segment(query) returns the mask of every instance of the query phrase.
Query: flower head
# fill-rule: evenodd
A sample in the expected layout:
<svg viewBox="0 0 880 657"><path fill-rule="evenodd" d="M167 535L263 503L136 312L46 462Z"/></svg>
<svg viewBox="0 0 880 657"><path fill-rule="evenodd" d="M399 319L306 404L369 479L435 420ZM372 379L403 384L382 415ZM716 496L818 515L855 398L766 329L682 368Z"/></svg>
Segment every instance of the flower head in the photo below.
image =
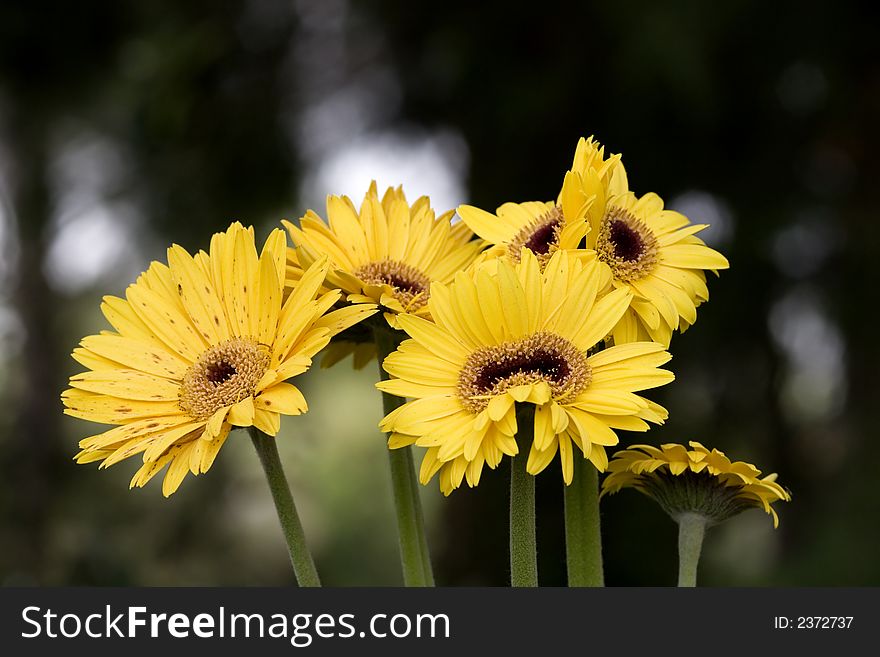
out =
<svg viewBox="0 0 880 657"><path fill-rule="evenodd" d="M672 518L688 513L700 514L710 523L718 523L751 507L762 508L773 517L774 526L778 526L778 517L771 504L779 500L790 501L790 493L776 482L776 473L761 478L761 471L751 464L739 461L733 463L718 449L709 450L700 443L691 441L689 450L680 444L665 444L658 448L646 445L636 445L617 453L608 465L609 474L602 484L602 495L614 493L625 487L632 487L654 498Z"/></svg>
<svg viewBox="0 0 880 657"><path fill-rule="evenodd" d="M591 139L581 139L576 150L575 163L582 176L577 198L571 197L567 203L562 203L561 193L557 202L504 203L493 214L469 205L459 206L458 213L464 222L479 236L492 245L485 253L485 258L506 257L518 263L523 246L532 252L543 266L557 250L575 251L581 248L585 236L590 229L589 212L594 200L604 206L604 200L609 194L626 192L626 174L618 155L604 157L604 148Z"/></svg>
<svg viewBox="0 0 880 657"><path fill-rule="evenodd" d="M729 268L726 257L705 245L695 234L708 226L703 224L691 224L687 217L677 212L664 209L662 198L652 193L637 197L627 189L626 174L620 164L608 184L602 185L593 163L596 159L589 142L580 141L572 167L565 177L559 203L566 217L586 217L589 225L584 247L597 255L615 287L629 289L634 295L632 305L612 332L616 343L649 339L668 346L674 330L685 330L696 321L696 307L708 299L705 272Z"/></svg>
<svg viewBox="0 0 880 657"><path fill-rule="evenodd" d="M449 282L455 274L473 262L483 245L464 224L450 222L452 211L436 217L428 198L424 196L409 205L401 188L388 188L380 201L373 181L358 211L347 196L327 196L327 224L311 209L301 220L299 227L288 221L283 221L297 249L288 251L288 281L294 282L303 268L324 256L329 257L330 267L326 284L329 288L341 290L349 303L381 304L390 325L396 328L396 314L408 313L427 318L431 282Z"/></svg>
<svg viewBox="0 0 880 657"><path fill-rule="evenodd" d="M66 415L117 426L81 441L76 460L81 463L100 461L103 468L140 453L144 463L131 480L131 487L144 485L167 465L162 492L167 496L174 492L188 472L198 474L208 471L232 428L254 426L272 437L278 433L281 415L299 415L308 409L302 393L287 380L308 370L313 356L338 332L378 310L368 304L328 313L341 293L319 291L329 266L326 261L316 262L306 270L289 295L284 300L286 241L283 230L274 230L258 255L252 230L234 222L227 231L213 235L209 253L200 252L193 257L177 244L168 249L168 264L154 262L126 291L125 298L106 296L101 308L113 330L84 338L72 356L88 370L70 377L70 386L62 395Z"/></svg>
<svg viewBox="0 0 880 657"><path fill-rule="evenodd" d="M564 481L572 482L574 446L601 471L608 465L604 447L619 443L614 429L647 430L646 420L660 424L666 417L666 410L634 393L670 382L674 375L658 367L671 358L660 344L636 343L612 347L591 355L590 350L605 337L629 306L632 293L620 289L598 299L597 261L584 263L562 251L553 254L542 272L537 255L524 248L518 264L503 260L458 273L451 285L433 284L428 304L433 323L413 315L401 315L397 321L410 338L385 360L384 368L393 378L376 385L385 392L415 399L386 416L379 426L390 433L390 448L414 444L427 447L419 478L425 484L439 471L441 488L447 495L466 477L470 486L478 484L484 463L496 468L503 455L517 455L518 408L533 406L534 439L529 447L528 472L538 474L560 453Z"/></svg>

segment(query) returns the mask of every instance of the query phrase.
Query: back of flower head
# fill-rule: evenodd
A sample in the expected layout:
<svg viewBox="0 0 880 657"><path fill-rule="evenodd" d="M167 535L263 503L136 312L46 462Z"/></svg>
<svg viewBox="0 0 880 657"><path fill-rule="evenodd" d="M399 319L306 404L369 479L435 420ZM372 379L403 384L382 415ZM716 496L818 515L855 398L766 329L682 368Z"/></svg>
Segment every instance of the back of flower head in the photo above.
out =
<svg viewBox="0 0 880 657"><path fill-rule="evenodd" d="M695 586L697 564L699 559L704 531L707 527L721 523L750 508L761 508L773 518L774 527L778 527L778 515L771 505L779 501L791 501L790 493L776 482L776 473L761 477L761 471L751 464L739 461L733 462L722 452L716 449L709 450L698 442L690 441L690 450L680 444L665 444L658 448L647 445L634 445L617 453L609 463L608 474L602 485L602 495L613 494L626 487L632 487L655 500L679 526L679 586Z"/></svg>

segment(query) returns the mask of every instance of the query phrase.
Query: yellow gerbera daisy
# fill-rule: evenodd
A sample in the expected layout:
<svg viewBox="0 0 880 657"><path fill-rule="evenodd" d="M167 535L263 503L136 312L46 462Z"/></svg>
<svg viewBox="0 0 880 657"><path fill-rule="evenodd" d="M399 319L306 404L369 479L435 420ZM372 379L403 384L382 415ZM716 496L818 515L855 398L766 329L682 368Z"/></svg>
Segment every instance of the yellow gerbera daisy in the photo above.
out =
<svg viewBox="0 0 880 657"><path fill-rule="evenodd" d="M537 256L542 265L558 250L576 250L582 247L582 241L591 227L586 215L594 200L603 206L607 195L627 191L626 173L618 155L604 156L604 148L591 139L580 139L576 150L574 165L580 173L582 184L577 187L578 196L562 204L562 196L555 202L504 203L493 214L470 205L461 205L457 210L463 221L478 235L492 245L485 253L485 258L508 257L515 262L519 260L521 251L524 246ZM589 190L589 194L582 197L580 192Z"/></svg>
<svg viewBox="0 0 880 657"><path fill-rule="evenodd" d="M310 266L284 301L286 240L283 230L274 230L258 256L252 231L235 222L226 232L213 235L209 254L202 251L194 257L177 244L168 249L168 266L155 261L126 291L126 298L105 297L101 309L114 330L84 338L72 356L89 370L71 377L70 386L62 395L66 415L118 426L80 441L79 463L100 461L103 468L142 452L143 464L131 481L131 486L142 486L167 465L162 494L172 495L188 472L203 473L209 469L233 426L254 426L273 437L279 431L280 415L299 415L308 409L300 390L285 381L308 370L312 358L333 335L378 310L368 304L325 314L340 298L340 292L318 293L330 265L324 260Z"/></svg>
<svg viewBox="0 0 880 657"><path fill-rule="evenodd" d="M672 357L654 342L619 345L589 356L588 351L604 338L630 304L632 293L621 288L598 300L597 261L584 263L560 250L548 260L543 275L537 256L524 248L518 264L502 261L457 274L452 284L433 284L428 305L434 323L413 315L400 315L397 321L410 338L385 360L384 368L393 378L376 386L387 393L416 399L386 415L379 426L391 434L388 447L396 448L412 444L427 447L419 478L425 484L439 471L442 492L449 494L466 477L470 486L477 485L484 463L496 468L503 455L518 454L516 406L534 405L534 437L526 469L533 475L542 471L559 451L565 483L572 482L574 443L600 472L608 465L604 447L619 443L614 429L647 430L646 420L661 424L668 414L663 408L633 393L673 381L673 373L657 368Z"/></svg>
<svg viewBox="0 0 880 657"><path fill-rule="evenodd" d="M327 200L327 224L311 209L301 218L299 227L288 221L283 221L297 249L288 251L288 279L294 283L302 268L326 255L331 260L326 285L345 292L347 302L356 303L380 304L390 325L396 327L396 315L404 312L427 318L431 282L445 282L473 262L483 245L463 223L451 223L452 210L436 217L427 196L422 196L409 206L401 187L388 189L380 201L373 181L358 211L348 197L330 195Z"/></svg>
<svg viewBox="0 0 880 657"><path fill-rule="evenodd" d="M694 235L708 226L704 224L692 224L683 214L665 209L661 197L650 193L639 198L626 189L626 175L621 165L608 185L599 184L591 159L582 155L579 142L572 169L566 174L560 196L561 212L567 217L586 216L589 224L585 244L587 249L595 252L610 276L614 287L630 289L634 295L632 306L612 332L616 343L650 339L669 346L673 330L684 330L696 321L696 307L709 298L704 269L716 271L730 267L727 259Z"/></svg>
<svg viewBox="0 0 880 657"><path fill-rule="evenodd" d="M658 448L647 445L635 445L614 455L608 467L609 474L602 483L602 494L612 494L624 487L632 487L653 498L673 517L688 513L700 514L711 523L718 523L748 508L759 507L773 517L774 527L778 526L778 517L771 504L780 500L791 501L790 493L776 482L776 473L761 478L761 471L751 464L739 461L733 462L722 452L716 449L709 450L698 442L690 441L690 450L680 444L665 444Z"/></svg>

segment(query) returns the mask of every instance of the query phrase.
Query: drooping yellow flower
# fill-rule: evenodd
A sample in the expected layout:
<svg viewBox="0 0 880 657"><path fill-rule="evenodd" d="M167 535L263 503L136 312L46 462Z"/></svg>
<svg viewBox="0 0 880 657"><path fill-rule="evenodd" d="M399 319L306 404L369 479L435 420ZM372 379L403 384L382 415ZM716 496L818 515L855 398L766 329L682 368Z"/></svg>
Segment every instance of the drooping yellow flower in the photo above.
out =
<svg viewBox="0 0 880 657"><path fill-rule="evenodd" d="M572 197L568 203L562 203L562 194L557 202L504 203L493 214L470 205L461 205L457 210L463 221L478 235L492 245L485 253L486 258L507 257L517 263L523 246L535 254L543 266L557 250L573 251L583 247L582 242L590 227L588 213L594 201L603 206L607 196L627 192L626 173L618 155L604 157L604 148L591 139L581 139L577 146L574 163L581 176L577 198Z"/></svg>
<svg viewBox="0 0 880 657"><path fill-rule="evenodd" d="M194 257L177 244L168 249L168 264L154 262L126 291L125 298L106 296L101 309L114 330L84 338L72 356L88 370L73 376L62 398L68 415L116 427L80 441L79 463L100 461L103 468L140 453L144 463L131 480L131 487L144 485L167 465L162 490L166 497L174 492L188 472L202 474L210 468L232 427L254 426L273 437L279 431L280 415L299 415L308 409L301 392L287 380L308 370L312 358L335 334L376 311L376 306L364 305L326 313L340 298L340 292L319 293L329 266L325 259L310 266L284 301L286 240L283 230L274 230L258 255L252 231L235 222L226 232L213 235L209 254L202 251Z"/></svg>
<svg viewBox="0 0 880 657"><path fill-rule="evenodd" d="M390 433L389 448L414 444L428 448L419 474L423 485L439 472L441 490L448 495L466 477L470 486L478 484L484 463L496 468L503 455L517 455L517 406L534 406L534 435L526 470L539 474L559 451L565 483L572 482L574 446L601 471L608 465L604 447L619 443L614 429L647 430L646 420L661 424L667 416L665 409L633 393L669 383L673 373L657 368L671 358L661 345L646 342L615 346L589 356L589 350L601 341L628 308L632 293L619 289L597 300L599 285L597 261L584 262L560 250L547 261L543 274L537 256L525 248L517 265L503 260L458 273L451 285L433 284L428 307L434 323L413 315L400 315L397 321L410 338L385 360L384 367L393 379L376 384L384 392L415 399L385 416L379 427Z"/></svg>
<svg viewBox="0 0 880 657"><path fill-rule="evenodd" d="M690 450L680 444L665 444L658 448L647 445L634 445L615 454L608 466L609 473L602 485L602 495L614 493L625 487L632 487L655 499L672 517L687 513L697 513L711 523L718 523L748 508L755 507L762 508L773 517L774 527L778 526L778 517L771 504L780 500L790 501L791 497L788 491L776 483L776 473L761 477L761 471L751 464L739 461L733 462L722 452L716 449L709 450L698 442L690 441Z"/></svg>
<svg viewBox="0 0 880 657"><path fill-rule="evenodd" d="M685 330L696 321L696 307L708 299L705 270L716 271L730 267L727 258L704 244L695 234L706 228L706 224L691 224L687 217L677 212L665 209L661 198L652 192L638 198L626 188L626 178L622 165L610 185L599 185L591 157L583 154L593 152L583 140L578 145L572 168L566 175L560 195L560 206L565 217L587 217L589 225L585 242L586 249L595 252L610 276L614 287L630 289L634 295L632 306L612 332L616 344L649 338L668 347L674 330Z"/></svg>

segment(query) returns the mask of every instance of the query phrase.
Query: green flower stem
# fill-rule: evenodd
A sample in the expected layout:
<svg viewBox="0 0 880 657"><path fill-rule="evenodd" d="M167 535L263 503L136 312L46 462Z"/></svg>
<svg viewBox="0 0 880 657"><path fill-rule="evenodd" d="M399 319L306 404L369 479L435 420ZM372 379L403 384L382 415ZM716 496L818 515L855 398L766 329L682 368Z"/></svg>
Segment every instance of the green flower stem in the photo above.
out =
<svg viewBox="0 0 880 657"><path fill-rule="evenodd" d="M692 513L682 513L677 518L679 529L678 545L679 549L679 568L678 587L696 587L697 570L706 524L706 518L700 514Z"/></svg>
<svg viewBox="0 0 880 657"><path fill-rule="evenodd" d="M425 531L423 514L419 492L419 484L416 474L411 446L388 450L394 500L397 518L400 552L405 586L434 586L434 579ZM374 332L381 381L389 378L382 365L385 358L396 349L400 339L393 333L383 328L377 328ZM405 399L400 397L382 392L383 408L386 415L405 403Z"/></svg>
<svg viewBox="0 0 880 657"><path fill-rule="evenodd" d="M532 405L527 405L527 411L518 414L517 423L517 440L519 451L511 460L510 512L510 553L511 587L538 587L536 545L535 496L535 477L526 471L528 456L533 439L534 430Z"/></svg>
<svg viewBox="0 0 880 657"><path fill-rule="evenodd" d="M591 462L576 455L574 457L574 468L572 484L564 487L565 528L568 581L569 587L604 587L598 492L598 472Z"/></svg>
<svg viewBox="0 0 880 657"><path fill-rule="evenodd" d="M274 437L268 436L254 427L250 427L249 432L266 476L275 505L279 520L288 548L290 558L298 584L303 587L321 587L320 581L311 555L307 547L304 533L289 486L285 477Z"/></svg>

